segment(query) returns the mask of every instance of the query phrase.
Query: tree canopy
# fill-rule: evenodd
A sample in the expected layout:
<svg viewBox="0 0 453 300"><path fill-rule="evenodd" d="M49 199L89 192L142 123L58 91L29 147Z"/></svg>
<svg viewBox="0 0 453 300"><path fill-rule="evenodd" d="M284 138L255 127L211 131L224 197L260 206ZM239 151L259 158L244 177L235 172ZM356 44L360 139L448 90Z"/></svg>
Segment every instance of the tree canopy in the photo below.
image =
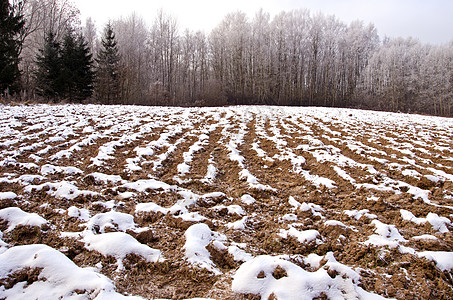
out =
<svg viewBox="0 0 453 300"><path fill-rule="evenodd" d="M183 105L220 105L231 104L302 105L344 107L423 113L453 116L453 42L441 45L429 45L412 38L380 38L374 25L356 21L347 24L333 16L302 9L279 13L273 17L261 9L251 18L241 11L227 14L212 31L206 33L179 28L177 19L159 10L154 20L148 22L136 14L113 20L106 25L103 35L98 39L94 22L89 18L84 28L80 24L78 9L70 2L62 0L27 0L21 10L27 23L22 32L23 50L15 61L20 67L10 69L15 75L6 78L18 78L18 69L22 71L22 88L30 96L36 91L40 97L62 99L78 102L87 98L106 104ZM49 51L59 52L53 62ZM11 13L10 7L7 15L19 17L22 13ZM49 31L53 34L53 46L49 44ZM52 83L48 77L57 77ZM61 63L61 69L53 66Z"/></svg>

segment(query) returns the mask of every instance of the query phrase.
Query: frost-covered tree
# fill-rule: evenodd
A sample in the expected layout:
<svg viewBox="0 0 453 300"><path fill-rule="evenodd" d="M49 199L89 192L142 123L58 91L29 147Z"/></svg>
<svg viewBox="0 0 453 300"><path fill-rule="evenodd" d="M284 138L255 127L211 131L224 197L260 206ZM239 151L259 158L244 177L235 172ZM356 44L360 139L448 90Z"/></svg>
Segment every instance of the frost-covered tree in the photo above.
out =
<svg viewBox="0 0 453 300"><path fill-rule="evenodd" d="M86 19L85 24L82 30L83 35L85 38L89 48L90 48L93 55L98 52L97 51L98 44L97 41L97 30L95 22L90 17Z"/></svg>
<svg viewBox="0 0 453 300"><path fill-rule="evenodd" d="M251 34L251 27L246 15L241 12L235 12L227 15L216 29L212 32L211 37L212 49L216 53L212 55L213 62L213 66L216 70L217 75L216 80L221 81L227 94L229 101L234 104L240 104L244 103L246 98L250 96L250 91L251 85L249 73L251 64L250 58Z"/></svg>
<svg viewBox="0 0 453 300"><path fill-rule="evenodd" d="M448 46L443 45L441 46L431 46L425 51L426 55L421 56L423 60L421 64L420 76L417 78L419 83L422 85L419 93L422 97L419 104L423 111L427 111L439 115L451 116L453 111L453 49L452 45Z"/></svg>
<svg viewBox="0 0 453 300"><path fill-rule="evenodd" d="M452 84L450 79L452 72L453 52L451 47L423 45L417 40L410 38L385 39L381 46L375 50L362 74L363 81L360 88L363 92L361 97L367 100L366 106L370 108L397 111L424 112L445 115L451 115Z"/></svg>
<svg viewBox="0 0 453 300"><path fill-rule="evenodd" d="M120 87L121 94L120 97L123 104L147 104L146 100L149 92L150 86L153 82L152 75L150 71L150 65L154 64L152 59L150 59L148 46L149 36L149 31L144 19L134 13L126 18L113 21L112 26L114 30L121 58Z"/></svg>
<svg viewBox="0 0 453 300"><path fill-rule="evenodd" d="M269 92L272 81L271 74L269 71L271 68L271 54L269 50L269 46L271 42L271 36L270 15L261 10L256 13L254 18L251 23L251 60L252 62L250 75L253 79L254 84L252 84L252 93L255 97L255 103L264 104L270 102Z"/></svg>
<svg viewBox="0 0 453 300"><path fill-rule="evenodd" d="M173 17L160 10L158 13L151 30L150 46L157 68L153 73L158 77L156 78L163 86L172 97L172 100L175 100L175 96L177 77L176 79L177 70L176 66L180 43L179 45L178 27L177 20ZM176 103L167 103L171 105Z"/></svg>
<svg viewBox="0 0 453 300"><path fill-rule="evenodd" d="M350 106L352 101L354 100L355 94L362 72L367 65L370 57L379 43L379 38L374 25L370 24L368 26L364 26L363 22L359 21L355 21L350 24L345 33L343 48L344 62L343 66L345 74L345 105Z"/></svg>

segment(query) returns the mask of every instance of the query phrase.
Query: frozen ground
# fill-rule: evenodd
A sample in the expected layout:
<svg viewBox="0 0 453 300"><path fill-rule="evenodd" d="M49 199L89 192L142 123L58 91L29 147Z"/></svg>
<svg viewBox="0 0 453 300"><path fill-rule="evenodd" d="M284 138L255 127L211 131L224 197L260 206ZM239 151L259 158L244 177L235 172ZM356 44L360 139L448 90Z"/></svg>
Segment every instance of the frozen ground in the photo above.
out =
<svg viewBox="0 0 453 300"><path fill-rule="evenodd" d="M453 120L435 117L340 109L317 108L241 107L195 109L115 106L40 105L36 106L0 106L0 299L40 298L109 299L135 298L164 299L202 298L221 299L426 299L453 298Z"/></svg>

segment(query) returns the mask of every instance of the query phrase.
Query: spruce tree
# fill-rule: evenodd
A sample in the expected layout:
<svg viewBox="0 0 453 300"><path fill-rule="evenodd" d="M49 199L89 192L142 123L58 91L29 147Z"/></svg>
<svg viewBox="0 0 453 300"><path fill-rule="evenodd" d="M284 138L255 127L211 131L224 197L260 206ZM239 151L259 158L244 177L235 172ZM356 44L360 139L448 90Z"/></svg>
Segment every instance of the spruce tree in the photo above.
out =
<svg viewBox="0 0 453 300"><path fill-rule="evenodd" d="M77 96L77 100L84 100L92 96L94 88L95 75L94 68L94 64L93 57L89 48L88 43L84 38L81 33L76 40L76 50L77 60L79 64L78 67L76 83Z"/></svg>
<svg viewBox="0 0 453 300"><path fill-rule="evenodd" d="M82 35L80 34L76 36L72 32L68 32L65 36L61 52L62 74L63 91L62 96L72 101L80 102L86 99L92 95L93 91L94 76L92 55L87 43Z"/></svg>
<svg viewBox="0 0 453 300"><path fill-rule="evenodd" d="M99 51L97 59L98 66L97 71L97 80L96 91L97 97L103 104L109 104L118 103L119 99L119 63L120 59L118 47L112 27L110 23L108 23L104 31L104 35L101 42L102 47Z"/></svg>
<svg viewBox="0 0 453 300"><path fill-rule="evenodd" d="M25 24L23 16L16 13L18 7L21 3L15 6L11 5L8 0L0 0L0 94L8 90L11 92L15 92L19 91L20 87L19 81L20 73L18 65L20 60L19 57L21 46L21 42L18 36Z"/></svg>
<svg viewBox="0 0 453 300"><path fill-rule="evenodd" d="M48 34L44 48L40 52L37 59L38 70L36 74L37 78L37 89L39 94L55 101L66 99L70 101L80 102L88 98L92 95L93 91L94 76L92 55L86 41L81 34L76 36L71 30L64 37L62 45L56 41L53 33Z"/></svg>
<svg viewBox="0 0 453 300"><path fill-rule="evenodd" d="M63 99L67 99L73 101L76 97L76 91L77 93L76 84L78 74L77 74L79 66L78 67L79 62L77 60L78 58L76 48L76 42L74 36L72 32L69 32L64 35L63 43L60 55L61 59L61 73L62 91L61 95Z"/></svg>
<svg viewBox="0 0 453 300"><path fill-rule="evenodd" d="M44 48L39 51L40 53L37 57L37 64L38 68L36 74L37 91L39 95L45 97L49 100L53 100L55 102L61 95L63 91L62 74L62 64L60 55L61 49L60 43L55 40L55 33L49 32L46 37Z"/></svg>

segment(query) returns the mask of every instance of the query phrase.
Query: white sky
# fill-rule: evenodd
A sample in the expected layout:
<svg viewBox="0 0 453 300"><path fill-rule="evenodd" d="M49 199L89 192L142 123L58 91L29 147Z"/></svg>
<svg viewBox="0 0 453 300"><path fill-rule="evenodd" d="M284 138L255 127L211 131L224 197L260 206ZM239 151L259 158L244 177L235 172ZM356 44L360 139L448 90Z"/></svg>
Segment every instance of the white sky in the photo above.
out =
<svg viewBox="0 0 453 300"><path fill-rule="evenodd" d="M449 42L453 40L453 0L447 0L260 0L225 0L221 1L207 0L72 0L82 13L82 23L88 17L92 17L98 27L103 27L108 20L130 15L134 11L145 19L150 25L153 21L157 11L161 8L167 13L175 16L181 29L203 30L208 32L218 24L227 13L240 10L248 14L250 20L261 7L272 16L283 10L289 11L293 9L308 8L313 13L321 12L325 14L333 14L342 21L349 24L353 20L362 20L366 23L374 23L381 38L385 36L395 37L399 36L404 37L412 36L423 42L436 44Z"/></svg>

